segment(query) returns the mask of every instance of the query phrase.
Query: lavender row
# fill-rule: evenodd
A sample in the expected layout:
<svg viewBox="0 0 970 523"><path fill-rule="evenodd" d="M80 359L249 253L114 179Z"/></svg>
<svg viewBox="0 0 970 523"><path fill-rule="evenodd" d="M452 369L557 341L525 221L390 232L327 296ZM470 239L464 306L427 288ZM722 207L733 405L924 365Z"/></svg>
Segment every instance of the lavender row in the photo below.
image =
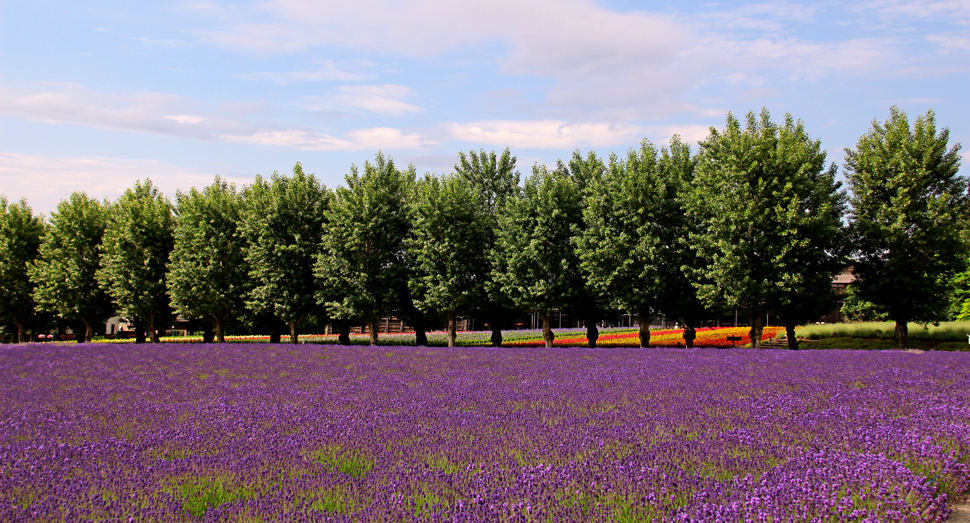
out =
<svg viewBox="0 0 970 523"><path fill-rule="evenodd" d="M962 353L884 353L840 351L501 349L239 345L86 346L0 348L0 521L625 521L943 521L948 515L947 502L970 487L970 355Z"/></svg>

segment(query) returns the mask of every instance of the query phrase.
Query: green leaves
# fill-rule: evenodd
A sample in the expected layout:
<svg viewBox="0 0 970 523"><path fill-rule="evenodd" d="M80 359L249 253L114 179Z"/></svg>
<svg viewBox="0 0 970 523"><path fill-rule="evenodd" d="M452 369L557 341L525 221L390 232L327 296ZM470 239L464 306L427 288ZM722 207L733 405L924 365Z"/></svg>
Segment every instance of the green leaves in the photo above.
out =
<svg viewBox="0 0 970 523"><path fill-rule="evenodd" d="M412 263L409 285L416 306L427 315L444 315L449 321L449 330L453 327L455 315L483 305L486 299L485 284L489 269L487 257L489 236L488 219L482 197L473 183L457 175L449 175L438 178L429 176L420 180L411 210L412 228L407 244ZM449 346L453 346L454 340L449 338Z"/></svg>
<svg viewBox="0 0 970 523"><path fill-rule="evenodd" d="M144 183L140 181L126 191L110 208L102 248L101 268L97 272L97 280L113 299L121 315L142 320L147 324L149 333L153 342L157 341L156 329L164 327L163 322L170 317L172 312L166 288L166 274L169 257L174 245L173 233L175 222L171 203L147 178Z"/></svg>
<svg viewBox="0 0 970 523"><path fill-rule="evenodd" d="M47 234L40 248L39 257L30 267L30 278L35 284L34 297L40 309L54 313L64 320L84 323L87 331L83 338L79 337L79 341L92 336L94 325L106 321L113 313L111 298L95 277L101 264L102 242L107 223L110 205L88 197L84 192L75 192L66 200L61 201L56 212L52 213Z"/></svg>
<svg viewBox="0 0 970 523"><path fill-rule="evenodd" d="M931 111L917 118L911 127L905 113L893 106L886 123L873 122L871 130L860 138L855 148L846 150L846 175L852 192L851 237L857 250L857 258L854 271L860 296L885 309L890 317L898 323L911 321L928 322L945 319L949 296L948 278L964 269L967 246L962 234L970 209L967 180L957 175L960 163L959 144L948 148L948 130L936 131L935 114Z"/></svg>
<svg viewBox="0 0 970 523"><path fill-rule="evenodd" d="M301 164L297 163L290 178L274 173L269 181L258 176L255 182L244 190L245 205L243 211L242 233L247 242L246 261L249 265L253 285L248 294L247 305L253 312L272 314L289 325L293 344L297 342L296 327L318 308L315 292L314 265L321 252L321 240L326 222L326 213L332 199L332 193L317 180L313 174L304 174Z"/></svg>
<svg viewBox="0 0 970 523"><path fill-rule="evenodd" d="M532 175L527 178L521 197L509 199L499 213L495 248L492 252L492 279L490 292L498 294L515 306L522 309L549 310L568 306L580 280L578 262L572 243L573 230L582 220L581 195L573 179L559 172L550 171L544 167L534 166Z"/></svg>
<svg viewBox="0 0 970 523"><path fill-rule="evenodd" d="M241 230L244 201L233 185L217 177L212 184L200 191L194 188L177 196L177 218L174 233L175 238L167 279L167 286L176 312L186 318L202 317L214 324L219 343L224 341L224 324L241 314L246 306L244 300L251 287L249 283L249 266L246 259L247 243Z"/></svg>
<svg viewBox="0 0 970 523"><path fill-rule="evenodd" d="M10 205L4 196L0 196L0 321L14 323L17 327L19 341L25 341L26 324L33 317L35 308L34 295L34 285L28 274L28 266L38 255L40 246L45 233L45 227L41 218L33 215L32 210L24 199Z"/></svg>
<svg viewBox="0 0 970 523"><path fill-rule="evenodd" d="M832 275L843 267L841 222L846 197L835 177L835 166L825 167L826 156L818 140L813 140L806 134L803 123L786 114L784 125L775 125L766 109L759 114L748 113L744 127L729 113L724 131L712 129L708 139L701 143L694 179L689 190L684 193L684 204L698 227L689 235L703 264L689 269L701 299L711 306L746 307L754 320L769 312L781 313L793 321L802 321L814 315L830 294Z"/></svg>
<svg viewBox="0 0 970 523"><path fill-rule="evenodd" d="M321 250L317 257L314 271L320 288L316 298L334 316L341 318L360 317L372 324L400 303L407 292L408 280L405 239L410 229L407 207L408 195L415 178L413 168L403 172L395 167L392 159L378 153L374 163L365 162L362 173L354 166L345 178L348 187L338 187L335 197L326 214L328 223ZM376 333L371 325L372 341L376 342Z"/></svg>

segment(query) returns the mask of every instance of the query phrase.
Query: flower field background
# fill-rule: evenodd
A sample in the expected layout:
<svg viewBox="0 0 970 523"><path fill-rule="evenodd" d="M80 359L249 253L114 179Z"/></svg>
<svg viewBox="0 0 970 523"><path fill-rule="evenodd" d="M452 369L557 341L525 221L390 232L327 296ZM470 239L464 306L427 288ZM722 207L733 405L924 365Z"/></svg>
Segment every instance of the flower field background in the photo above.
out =
<svg viewBox="0 0 970 523"><path fill-rule="evenodd" d="M947 502L970 487L970 354L889 352L535 348L457 348L294 346L243 344L169 346L39 345L0 348L0 521L628 521L702 521L939 522L948 516Z"/></svg>
<svg viewBox="0 0 970 523"><path fill-rule="evenodd" d="M698 328L695 343L696 347L730 347L747 345L751 342L748 327L732 327L728 328ZM620 327L602 329L596 345L603 347L639 347L639 328ZM537 329L503 331L503 347L543 347L542 331ZM555 346L565 347L588 346L585 328L552 329L556 334ZM683 329L651 330L651 347L684 347ZM490 346L491 331L468 331L458 333L457 345L468 347ZM415 336L413 332L399 333L380 333L379 344L388 346L415 345ZM337 335L304 334L299 338L306 343L327 344L338 344ZM265 343L269 341L269 336L226 336L227 342L242 342ZM198 343L203 341L202 336L174 336L161 338L165 343ZM447 346L446 332L429 332L427 336L430 346ZM783 327L764 326L762 340L767 341L784 331ZM351 345L369 345L369 336L365 334L351 334ZM134 343L134 338L97 341L101 343ZM731 341L727 337L742 337L740 341Z"/></svg>

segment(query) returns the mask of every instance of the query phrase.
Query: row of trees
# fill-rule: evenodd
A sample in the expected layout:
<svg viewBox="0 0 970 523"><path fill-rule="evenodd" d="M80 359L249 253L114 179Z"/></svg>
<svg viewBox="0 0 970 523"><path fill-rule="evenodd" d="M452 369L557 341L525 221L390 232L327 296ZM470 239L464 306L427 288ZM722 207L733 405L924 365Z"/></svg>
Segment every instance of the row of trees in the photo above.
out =
<svg viewBox="0 0 970 523"><path fill-rule="evenodd" d="M846 154L845 173L851 193L844 190L821 147L789 114L779 126L765 110L740 121L729 113L724 130L713 129L696 154L676 136L661 150L646 141L622 157L578 153L552 167L535 165L522 184L510 151L461 154L453 174L418 176L413 167L402 170L381 153L345 177L346 185L330 191L297 163L291 176L260 177L240 190L218 178L209 187L178 193L174 206L150 181L138 182L111 205L75 192L46 222L25 204L0 200L0 319L16 327L20 339L39 310L82 324L89 339L96 325L116 313L129 318L153 340L175 314L210 321L219 342L231 322L270 326L283 322L295 344L300 326L310 319L331 323L345 344L351 324L365 324L375 345L379 319L392 313L408 320L423 345L428 325L444 320L453 346L458 316L483 317L493 330L492 343L501 344L501 329L518 310L536 311L548 346L552 346L551 311L564 310L585 322L591 347L597 342L596 324L616 310L639 315L641 346L649 345L649 321L657 314L684 324L686 344L691 347L696 327L712 322L723 308L745 308L751 317L751 340L759 340L766 313L784 321L792 348L797 347L793 327L833 309L832 276L851 266L857 278L854 292L897 322L897 343L906 346L906 322L943 320L952 295L952 277L966 269L967 180L959 176L959 145L948 147L948 130L937 131L931 110L910 125L905 113L893 107L885 124L878 122Z"/></svg>

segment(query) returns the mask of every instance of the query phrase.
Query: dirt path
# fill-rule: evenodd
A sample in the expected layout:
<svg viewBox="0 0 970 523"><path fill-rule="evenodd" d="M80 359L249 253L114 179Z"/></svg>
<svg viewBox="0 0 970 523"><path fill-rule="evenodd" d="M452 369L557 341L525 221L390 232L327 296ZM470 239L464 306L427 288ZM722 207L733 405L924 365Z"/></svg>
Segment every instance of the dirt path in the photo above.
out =
<svg viewBox="0 0 970 523"><path fill-rule="evenodd" d="M952 507L953 512L947 520L948 523L970 523L970 501L965 496L960 502Z"/></svg>

